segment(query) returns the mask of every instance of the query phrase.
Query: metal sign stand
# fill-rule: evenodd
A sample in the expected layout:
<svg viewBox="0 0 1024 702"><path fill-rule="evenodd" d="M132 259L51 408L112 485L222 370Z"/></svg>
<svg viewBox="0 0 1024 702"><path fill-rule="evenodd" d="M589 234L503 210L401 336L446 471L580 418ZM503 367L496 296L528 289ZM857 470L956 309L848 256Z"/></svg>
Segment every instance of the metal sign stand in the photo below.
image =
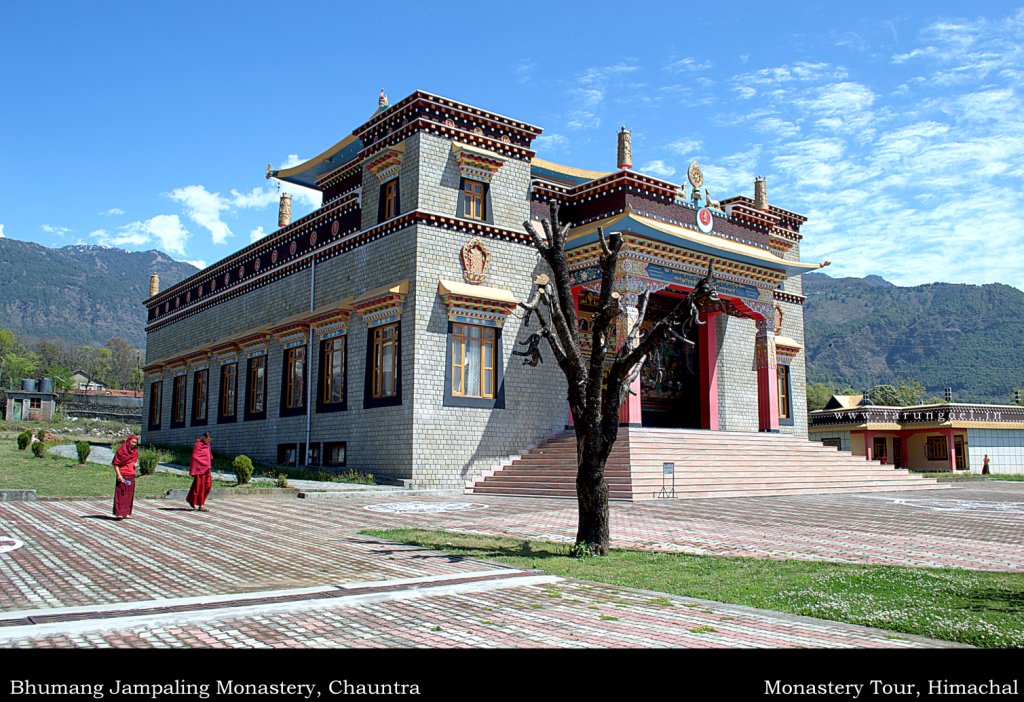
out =
<svg viewBox="0 0 1024 702"><path fill-rule="evenodd" d="M675 484L674 463L672 462L663 462L663 485L661 490L655 493L655 498L676 498ZM671 490L666 485L666 477L670 475L672 476L671 485Z"/></svg>

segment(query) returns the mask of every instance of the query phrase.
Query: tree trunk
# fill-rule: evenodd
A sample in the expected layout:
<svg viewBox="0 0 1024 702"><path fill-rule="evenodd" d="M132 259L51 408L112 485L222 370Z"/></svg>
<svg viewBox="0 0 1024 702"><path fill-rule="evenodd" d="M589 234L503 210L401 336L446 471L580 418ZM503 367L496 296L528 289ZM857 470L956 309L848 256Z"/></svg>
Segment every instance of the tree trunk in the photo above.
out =
<svg viewBox="0 0 1024 702"><path fill-rule="evenodd" d="M604 478L604 470L610 451L610 444L605 448L584 444L585 436L577 435L579 466L576 481L579 517L576 539L576 548L585 547L590 554L604 556L608 555L610 538L609 517L609 490Z"/></svg>

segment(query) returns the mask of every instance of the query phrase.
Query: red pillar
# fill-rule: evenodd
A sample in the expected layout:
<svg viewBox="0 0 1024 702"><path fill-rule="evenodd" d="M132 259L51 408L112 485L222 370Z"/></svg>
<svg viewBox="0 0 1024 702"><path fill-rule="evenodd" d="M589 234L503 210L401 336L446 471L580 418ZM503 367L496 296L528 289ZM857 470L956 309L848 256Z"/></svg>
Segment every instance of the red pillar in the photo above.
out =
<svg viewBox="0 0 1024 702"><path fill-rule="evenodd" d="M717 353L717 333L716 322L718 313L707 313L706 324L700 328L699 345L701 396L701 428L708 430L719 430L718 418Z"/></svg>
<svg viewBox="0 0 1024 702"><path fill-rule="evenodd" d="M642 425L641 381L639 373L630 386L630 391L620 408L619 425L633 426L638 427ZM630 307L634 314L626 313L621 315L617 321L618 329L616 344L616 350L626 343L628 334L638 317L638 310L634 307Z"/></svg>
<svg viewBox="0 0 1024 702"><path fill-rule="evenodd" d="M755 357L757 374L759 431L766 432L779 432L778 401L778 388L773 323L767 319L756 320L757 330L755 341Z"/></svg>
<svg viewBox="0 0 1024 702"><path fill-rule="evenodd" d="M579 324L579 288L575 286L572 290L573 301L577 320L577 327ZM575 425L572 410L567 401L567 418L568 416L567 428L574 428ZM577 333L579 333L579 328L577 328Z"/></svg>
<svg viewBox="0 0 1024 702"><path fill-rule="evenodd" d="M949 429L944 432L947 440L947 450L951 472L956 471L956 457L954 435L953 429Z"/></svg>
<svg viewBox="0 0 1024 702"><path fill-rule="evenodd" d="M869 431L865 431L864 435L865 439L865 455L867 461L873 460L873 444L874 432Z"/></svg>

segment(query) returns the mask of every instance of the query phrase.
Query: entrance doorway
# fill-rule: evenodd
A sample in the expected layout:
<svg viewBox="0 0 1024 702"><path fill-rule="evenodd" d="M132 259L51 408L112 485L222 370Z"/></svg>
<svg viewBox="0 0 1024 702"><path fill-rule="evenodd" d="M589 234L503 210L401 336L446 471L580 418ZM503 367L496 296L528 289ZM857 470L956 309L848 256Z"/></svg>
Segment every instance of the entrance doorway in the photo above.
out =
<svg viewBox="0 0 1024 702"><path fill-rule="evenodd" d="M700 331L703 327L695 326L690 329L688 338L691 344L670 337L645 360L640 376L641 386L641 420L644 427L683 428L701 428L700 403L700 364L699 355ZM678 298L658 295L651 298L641 333L642 337L678 303Z"/></svg>
<svg viewBox="0 0 1024 702"><path fill-rule="evenodd" d="M873 440L872 455L873 459L887 463L887 443L885 437L875 437Z"/></svg>
<svg viewBox="0 0 1024 702"><path fill-rule="evenodd" d="M893 439L893 463L895 467L900 468L904 467L903 462L903 443L901 438L897 437Z"/></svg>
<svg viewBox="0 0 1024 702"><path fill-rule="evenodd" d="M958 435L954 437L955 462L956 470L967 470L968 466L964 437Z"/></svg>

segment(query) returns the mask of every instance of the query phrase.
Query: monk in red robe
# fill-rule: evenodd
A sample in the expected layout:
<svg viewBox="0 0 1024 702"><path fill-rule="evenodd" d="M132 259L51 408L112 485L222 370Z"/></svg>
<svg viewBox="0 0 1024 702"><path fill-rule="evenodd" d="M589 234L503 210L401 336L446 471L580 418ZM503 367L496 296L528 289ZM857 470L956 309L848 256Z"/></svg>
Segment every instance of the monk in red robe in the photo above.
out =
<svg viewBox="0 0 1024 702"><path fill-rule="evenodd" d="M116 520L131 518L133 506L136 476L136 467L138 460L138 439L137 435L131 435L119 448L115 454L112 463L115 470L116 481L113 508L113 514Z"/></svg>
<svg viewBox="0 0 1024 702"><path fill-rule="evenodd" d="M211 433L207 432L195 442L190 463L190 474L193 478L193 482L186 499L193 510L202 511L209 511L204 505L212 488L212 450L209 444L212 438Z"/></svg>

